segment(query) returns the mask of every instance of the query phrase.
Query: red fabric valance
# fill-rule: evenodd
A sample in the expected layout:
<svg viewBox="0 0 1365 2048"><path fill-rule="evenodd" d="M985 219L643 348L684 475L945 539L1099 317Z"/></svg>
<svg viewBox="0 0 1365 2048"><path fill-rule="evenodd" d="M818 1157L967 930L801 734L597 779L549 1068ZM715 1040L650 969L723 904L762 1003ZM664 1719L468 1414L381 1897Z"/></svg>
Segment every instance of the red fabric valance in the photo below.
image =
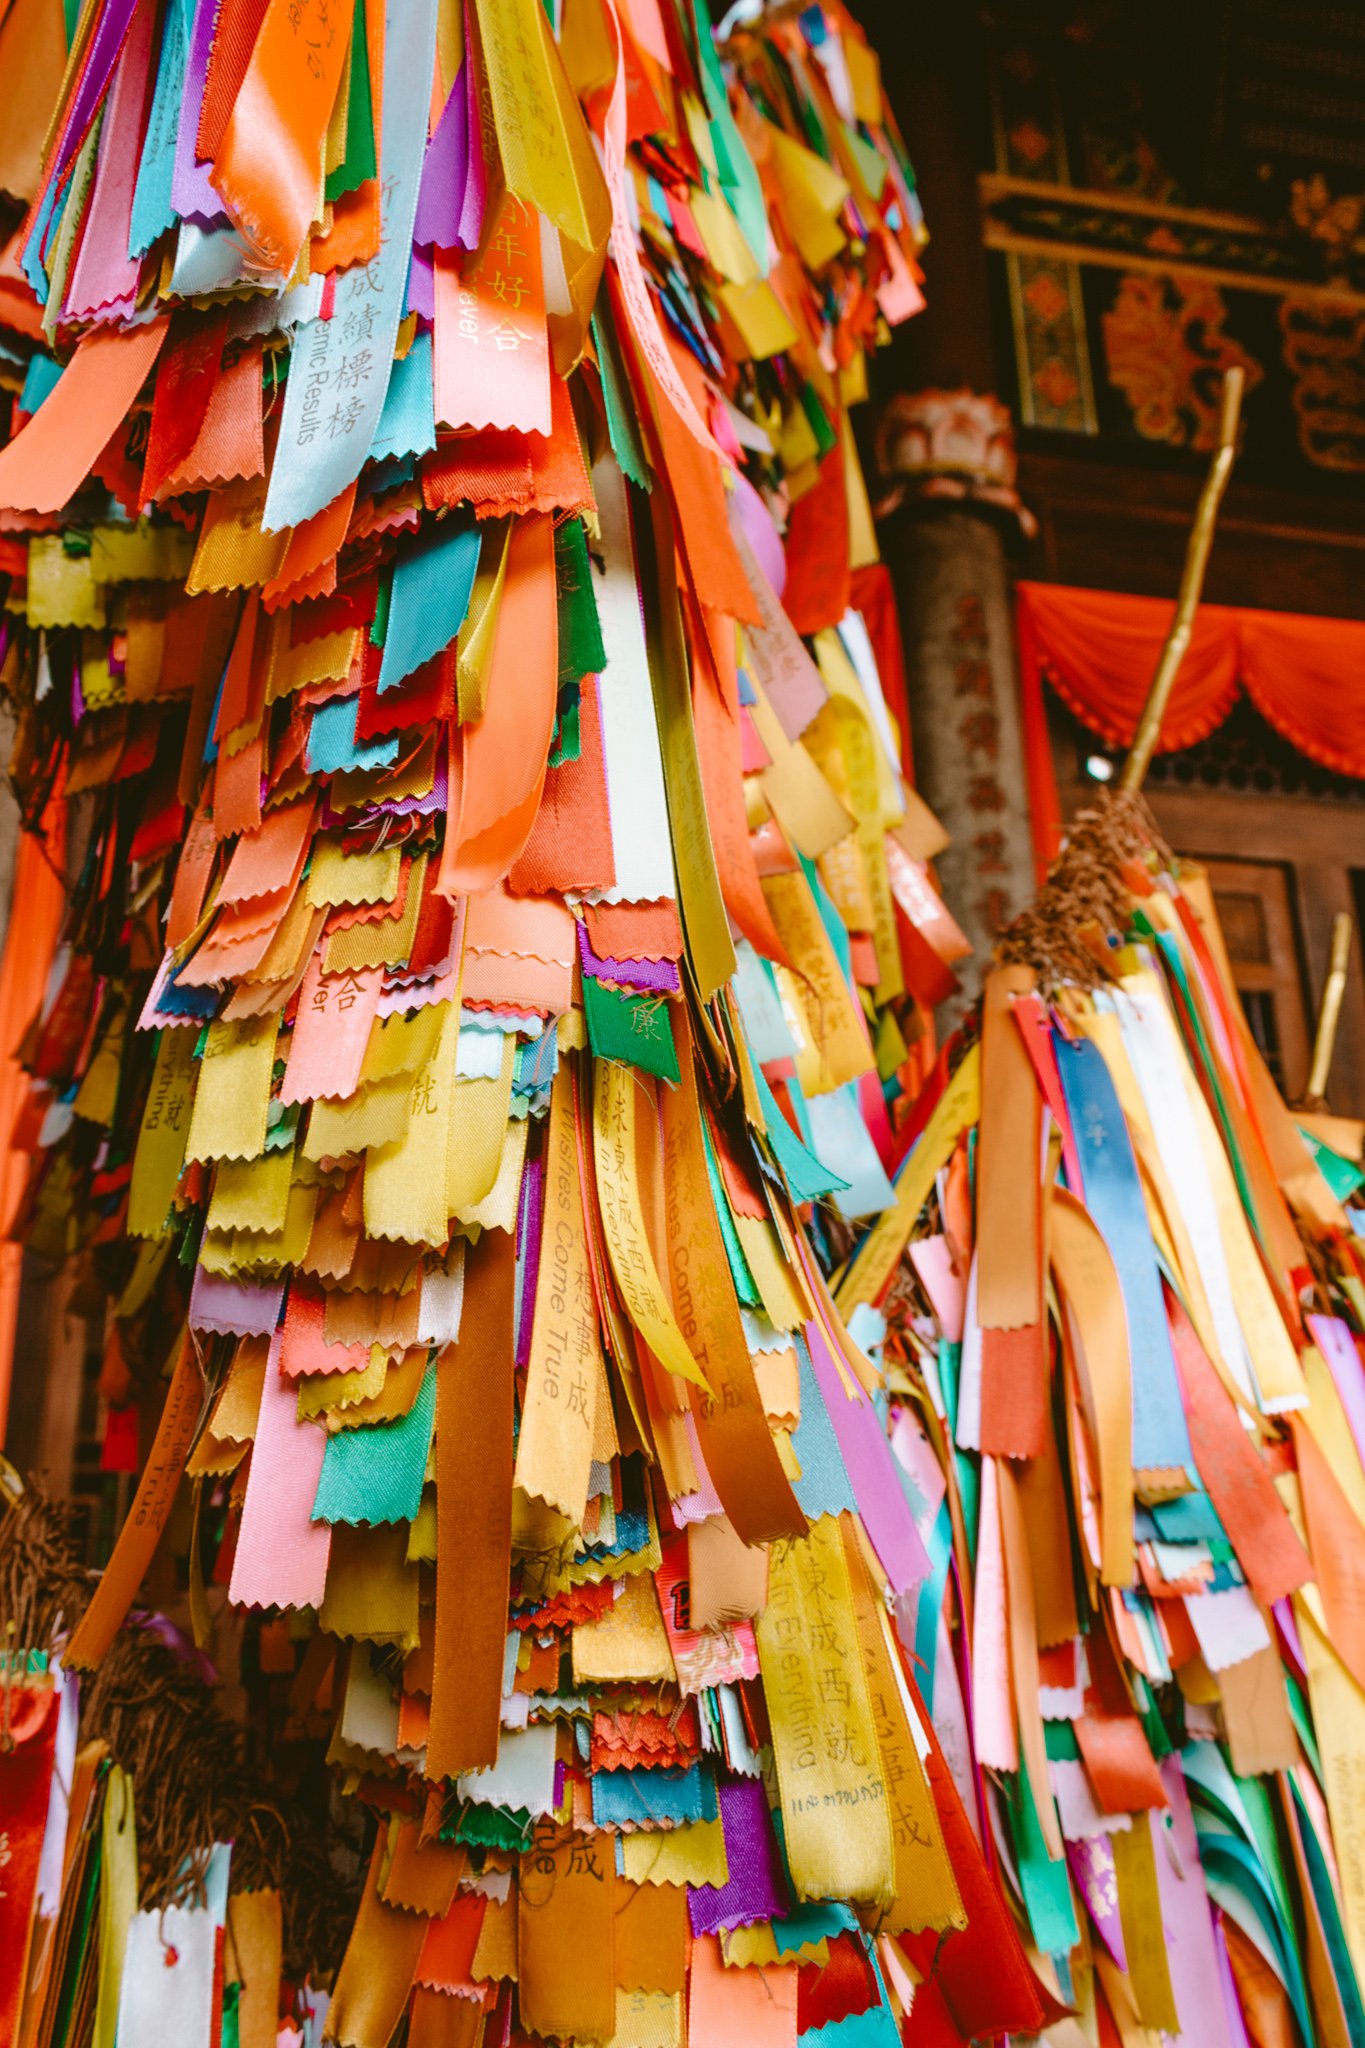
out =
<svg viewBox="0 0 1365 2048"><path fill-rule="evenodd" d="M1243 689L1264 718L1299 751L1334 772L1365 779L1365 622L1205 605L1196 616L1190 647L1177 678L1158 750L1177 751L1207 737L1225 718ZM1111 747L1128 746L1174 612L1174 601L1027 582L1018 587L1019 648L1026 704L1045 678L1079 719Z"/></svg>

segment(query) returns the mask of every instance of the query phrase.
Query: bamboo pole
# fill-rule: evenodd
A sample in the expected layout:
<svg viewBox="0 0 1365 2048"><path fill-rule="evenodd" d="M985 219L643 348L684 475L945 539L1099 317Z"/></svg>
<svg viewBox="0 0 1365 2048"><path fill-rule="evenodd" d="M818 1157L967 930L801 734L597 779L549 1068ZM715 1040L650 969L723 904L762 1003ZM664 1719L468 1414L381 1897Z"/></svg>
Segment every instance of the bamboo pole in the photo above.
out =
<svg viewBox="0 0 1365 2048"><path fill-rule="evenodd" d="M1312 1060L1305 1095L1305 1107L1317 1108L1324 1104L1346 983L1354 920L1348 912L1338 912L1334 918L1328 974L1325 981L1317 1023Z"/></svg>
<svg viewBox="0 0 1365 2048"><path fill-rule="evenodd" d="M1245 376L1240 366L1232 366L1224 375L1218 444L1199 499L1188 543L1176 609L1118 786L1127 793L1140 790L1161 732L1171 692L1188 646L1200 598L1217 515L1235 457L1237 432Z"/></svg>

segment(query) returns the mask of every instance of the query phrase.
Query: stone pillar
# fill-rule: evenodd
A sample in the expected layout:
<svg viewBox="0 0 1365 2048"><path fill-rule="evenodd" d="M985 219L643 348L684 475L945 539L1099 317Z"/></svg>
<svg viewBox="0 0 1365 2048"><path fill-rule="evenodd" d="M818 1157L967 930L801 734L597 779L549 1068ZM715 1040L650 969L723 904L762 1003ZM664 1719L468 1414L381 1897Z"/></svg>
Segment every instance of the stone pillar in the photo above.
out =
<svg viewBox="0 0 1365 2048"><path fill-rule="evenodd" d="M961 392L930 392L893 399L878 423L876 457L882 491L879 540L894 582L904 641L916 784L952 839L936 863L945 898L975 950L959 971L966 990L976 992L997 934L1034 894L1034 860L1013 638L1006 537L1029 520L1014 494L1014 454L1008 414L995 400Z"/></svg>

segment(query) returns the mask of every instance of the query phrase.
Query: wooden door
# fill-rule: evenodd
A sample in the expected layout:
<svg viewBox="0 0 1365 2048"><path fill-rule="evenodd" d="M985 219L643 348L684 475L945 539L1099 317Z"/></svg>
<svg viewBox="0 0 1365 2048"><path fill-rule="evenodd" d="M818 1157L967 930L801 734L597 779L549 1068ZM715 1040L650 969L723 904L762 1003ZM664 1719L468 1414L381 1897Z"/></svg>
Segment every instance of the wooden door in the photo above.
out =
<svg viewBox="0 0 1365 2048"><path fill-rule="evenodd" d="M1210 857L1205 864L1233 973L1252 1034L1280 1090L1292 1101L1303 1092L1311 1059L1311 1027L1304 995L1303 971L1291 897L1291 875L1285 864L1271 861L1234 861Z"/></svg>
<svg viewBox="0 0 1365 2048"><path fill-rule="evenodd" d="M1176 851L1205 862L1221 917L1236 930L1227 933L1234 970L1251 1028L1290 1104L1305 1090L1311 1056L1314 1022L1327 975L1334 915L1343 910L1356 917L1365 868L1365 815L1356 807L1242 792L1157 789L1149 794L1159 825ZM1365 1116L1365 980L1358 932L1352 950L1328 1093L1330 1107L1342 1116Z"/></svg>

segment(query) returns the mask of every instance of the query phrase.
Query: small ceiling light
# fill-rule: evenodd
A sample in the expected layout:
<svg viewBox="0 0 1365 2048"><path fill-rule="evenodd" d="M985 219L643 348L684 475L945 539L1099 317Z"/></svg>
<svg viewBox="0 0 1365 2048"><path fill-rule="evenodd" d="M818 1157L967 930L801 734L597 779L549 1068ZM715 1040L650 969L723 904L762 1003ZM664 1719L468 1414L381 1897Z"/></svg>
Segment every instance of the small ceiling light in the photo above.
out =
<svg viewBox="0 0 1365 2048"><path fill-rule="evenodd" d="M1085 771L1089 778L1101 783L1107 783L1114 777L1115 765L1111 758L1101 753L1093 753L1086 758Z"/></svg>

